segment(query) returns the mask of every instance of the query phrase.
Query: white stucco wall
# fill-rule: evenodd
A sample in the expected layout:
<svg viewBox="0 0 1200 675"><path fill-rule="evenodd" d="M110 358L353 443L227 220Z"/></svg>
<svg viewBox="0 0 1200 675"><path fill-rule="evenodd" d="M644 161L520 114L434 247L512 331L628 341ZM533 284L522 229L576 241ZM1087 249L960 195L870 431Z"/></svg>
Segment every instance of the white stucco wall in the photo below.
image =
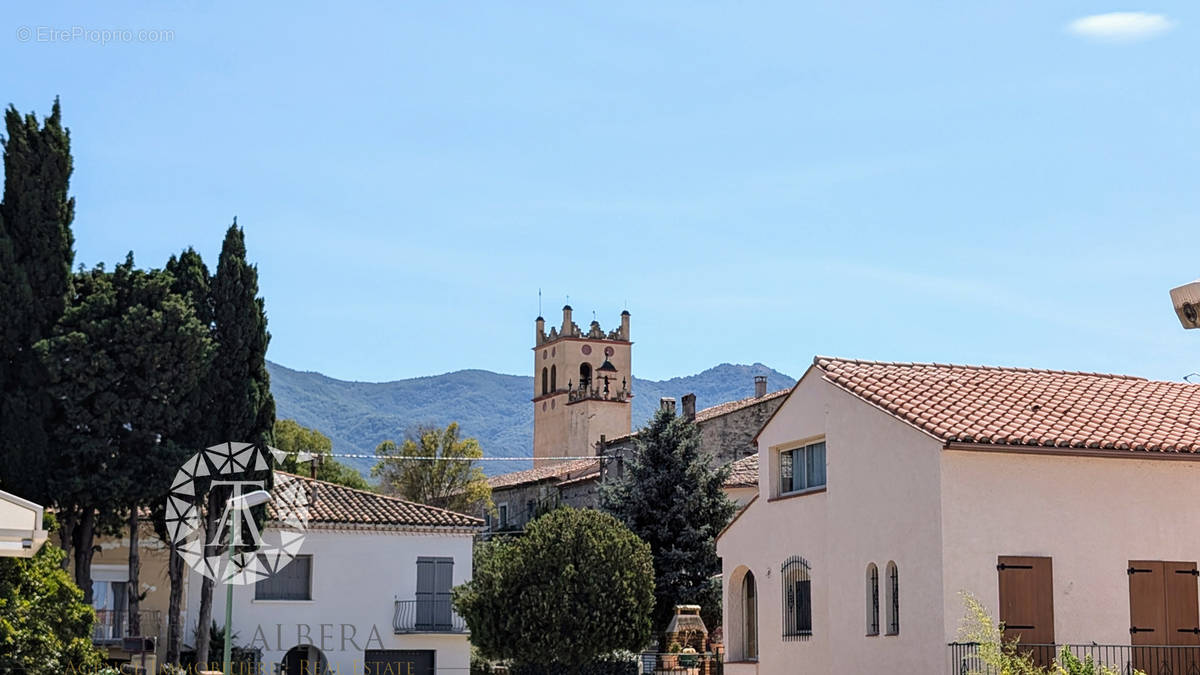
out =
<svg viewBox="0 0 1200 675"><path fill-rule="evenodd" d="M974 593L996 617L998 602L997 555L1048 556L1052 558L1056 642L1129 644L1129 584L1126 572L1130 560L1200 561L1200 461L1035 455L994 452L945 450L943 454L942 492L943 500L946 640L955 638L964 610L959 591Z"/></svg>
<svg viewBox="0 0 1200 675"><path fill-rule="evenodd" d="M726 582L726 652L736 659L741 632L731 621L731 607L740 601L740 585L727 581L740 565L753 570L759 586L759 672L937 672L943 667L942 612L939 442L821 380L818 372L810 371L759 436L760 496L717 542ZM777 464L772 460L773 448L822 438L826 441L827 491L772 500ZM800 555L810 562L813 584L813 637L806 641L782 641L783 617L779 565L791 555ZM865 572L871 561L881 570L881 636L866 637ZM884 571L889 560L898 564L900 583L900 635L887 636Z"/></svg>
<svg viewBox="0 0 1200 675"><path fill-rule="evenodd" d="M394 601L415 599L417 558L426 556L454 558L453 581L455 586L470 580L472 565L472 534L457 535L358 531L309 530L299 553L312 555L312 601L255 601L253 586L236 586L234 592L234 631L239 635L234 644L263 648L263 661L270 673L271 664L281 662L289 648L305 642L304 635L323 652L331 667L338 667L338 672L362 672L363 649L436 649L436 672L441 675L466 673L469 668L469 643L465 634L394 635L392 626ZM197 624L201 575L189 574L188 615L184 626L189 644ZM214 594L213 615L219 625L224 624L225 590L219 587Z"/></svg>

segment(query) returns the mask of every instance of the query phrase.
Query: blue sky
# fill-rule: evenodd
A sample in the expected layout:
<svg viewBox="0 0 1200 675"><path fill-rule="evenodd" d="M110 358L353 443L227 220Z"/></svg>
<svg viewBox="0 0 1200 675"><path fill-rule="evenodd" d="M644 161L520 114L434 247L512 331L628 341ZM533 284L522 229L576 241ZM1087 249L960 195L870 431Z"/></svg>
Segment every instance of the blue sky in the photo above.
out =
<svg viewBox="0 0 1200 675"><path fill-rule="evenodd" d="M273 335L271 360L345 379L386 380L471 368L526 374L540 287L551 323L568 295L582 324L596 315L607 330L624 306L632 312L635 374L654 380L696 372L721 362L763 362L798 377L817 353L872 359L979 363L1123 372L1173 380L1200 368L1200 331L1184 332L1173 317L1167 289L1200 276L1200 86L1200 7L1191 2L1124 7L1092 2L890 3L550 2L287 4L175 2L25 3L8 7L0 31L1 101L44 114L58 94L74 138L77 262L117 261L132 248L140 264L159 267L172 252L194 245L213 267L224 228L236 214L259 270ZM167 42L43 41L48 29L173 30ZM1149 13L1117 24L1070 22L1115 11Z"/></svg>

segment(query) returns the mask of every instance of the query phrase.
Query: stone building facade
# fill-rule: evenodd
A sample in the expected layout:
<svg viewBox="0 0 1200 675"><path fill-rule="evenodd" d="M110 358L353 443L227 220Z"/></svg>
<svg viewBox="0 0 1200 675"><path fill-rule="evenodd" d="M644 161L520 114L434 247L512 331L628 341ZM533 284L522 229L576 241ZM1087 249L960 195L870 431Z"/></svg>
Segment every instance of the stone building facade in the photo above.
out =
<svg viewBox="0 0 1200 675"><path fill-rule="evenodd" d="M563 307L562 325L545 330L545 319L539 316L535 321L534 370L534 394L532 400L534 411L534 465L539 467L549 463L551 457L593 457L595 443L602 438L628 434L631 428L631 400L632 396L630 318L628 310L621 313L619 328L606 332L594 320L585 333L572 319L572 308L568 305Z"/></svg>
<svg viewBox="0 0 1200 675"><path fill-rule="evenodd" d="M578 507L598 507L602 482L621 476L624 463L636 450L636 433L624 433L615 437L601 437L592 447L591 458L546 464L529 470L493 476L489 480L497 513L489 519L489 532L520 531L526 523L547 509L559 505ZM766 421L781 404L789 390L768 393L766 378L758 375L755 379L755 396L724 403L696 412L695 395L689 394L683 397L681 415L694 419L700 430L702 451L708 454L713 466L731 464L757 455L753 439ZM757 475L757 466L750 467L749 461L736 464L726 485L726 493L741 506L747 501L747 496L757 491L756 485L747 484ZM674 407L674 399L662 399L662 405Z"/></svg>

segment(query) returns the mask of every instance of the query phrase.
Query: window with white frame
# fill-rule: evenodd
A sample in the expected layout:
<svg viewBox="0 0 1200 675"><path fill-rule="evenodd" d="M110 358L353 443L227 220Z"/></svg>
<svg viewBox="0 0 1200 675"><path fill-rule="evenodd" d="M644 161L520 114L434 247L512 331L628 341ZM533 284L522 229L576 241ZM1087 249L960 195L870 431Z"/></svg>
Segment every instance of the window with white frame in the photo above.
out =
<svg viewBox="0 0 1200 675"><path fill-rule="evenodd" d="M784 495L826 486L826 443L822 441L796 448L779 452L779 494Z"/></svg>

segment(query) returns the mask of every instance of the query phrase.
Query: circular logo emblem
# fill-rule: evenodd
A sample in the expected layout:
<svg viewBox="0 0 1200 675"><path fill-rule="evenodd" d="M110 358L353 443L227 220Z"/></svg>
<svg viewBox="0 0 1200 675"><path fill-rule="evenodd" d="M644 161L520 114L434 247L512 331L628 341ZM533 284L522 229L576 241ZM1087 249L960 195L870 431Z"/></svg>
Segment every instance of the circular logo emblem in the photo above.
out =
<svg viewBox="0 0 1200 675"><path fill-rule="evenodd" d="M250 444L230 442L204 449L187 460L174 477L166 505L167 531L182 557L191 568L206 577L225 584L246 585L267 578L287 565L298 553L303 542L309 518L308 490L299 478L274 472L274 486L266 493L272 465L268 453L279 461L287 454L273 448L260 449ZM260 533L250 508L266 503L270 526ZM215 531L208 533L202 514L206 507L214 509ZM209 494L218 489L226 498L221 501L209 500Z"/></svg>

